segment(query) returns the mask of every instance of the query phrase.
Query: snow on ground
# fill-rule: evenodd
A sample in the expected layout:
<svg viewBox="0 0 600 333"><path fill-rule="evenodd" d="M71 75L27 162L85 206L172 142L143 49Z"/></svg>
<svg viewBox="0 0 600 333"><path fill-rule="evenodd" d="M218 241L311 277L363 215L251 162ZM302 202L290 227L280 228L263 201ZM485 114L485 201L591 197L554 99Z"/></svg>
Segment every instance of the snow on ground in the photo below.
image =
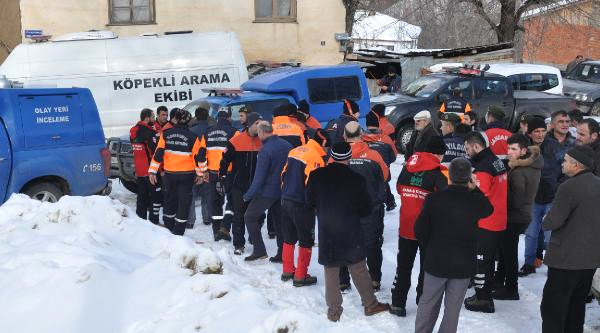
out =
<svg viewBox="0 0 600 333"><path fill-rule="evenodd" d="M111 197L65 197L57 204L38 203L23 196L14 196L0 208L0 328L0 332L124 332L128 333L149 332L413 332L416 311L414 287L409 294L406 319L387 314L365 317L356 290L344 295L344 312L339 323L327 322L322 267L317 264L317 247L309 271L319 279L317 286L298 288L280 281L281 265L267 262L245 264L242 256L235 256L229 243L212 241L210 226L199 223L182 238L170 235L166 230L139 219L134 215L135 197L116 182ZM537 274L520 280L521 301L496 301L496 314L480 314L462 310L458 332L538 332L542 329L539 308L546 272L544 267ZM396 265L398 214L398 210L386 214L382 290L376 294L381 301L391 302L390 292ZM586 332L600 332L600 307L595 302L587 308ZM275 242L267 238L264 234L269 254L273 255L276 250ZM399 161L391 168L395 180L402 166ZM204 274L200 271L218 270L222 266L222 274ZM413 272L413 282L417 277L418 259ZM251 245L247 245L246 253L250 253Z"/></svg>

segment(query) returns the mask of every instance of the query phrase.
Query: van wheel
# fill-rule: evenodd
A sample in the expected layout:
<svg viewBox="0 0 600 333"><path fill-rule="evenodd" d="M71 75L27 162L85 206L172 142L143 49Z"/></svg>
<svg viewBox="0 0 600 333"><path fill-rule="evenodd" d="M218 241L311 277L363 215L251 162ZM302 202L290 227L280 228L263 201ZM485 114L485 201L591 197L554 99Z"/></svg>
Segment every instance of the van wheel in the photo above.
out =
<svg viewBox="0 0 600 333"><path fill-rule="evenodd" d="M44 202L56 203L64 194L59 187L52 183L46 182L41 183L33 184L22 192L26 194L32 198Z"/></svg>
<svg viewBox="0 0 600 333"><path fill-rule="evenodd" d="M414 131L414 125L412 124L407 124L403 126L397 131L396 138L396 146L399 152L403 154L406 153L406 148L411 138Z"/></svg>
<svg viewBox="0 0 600 333"><path fill-rule="evenodd" d="M595 102L590 110L590 116L600 116L600 100L599 100Z"/></svg>
<svg viewBox="0 0 600 333"><path fill-rule="evenodd" d="M135 181L128 181L122 178L119 178L120 181L126 189L135 194L137 194L137 185Z"/></svg>

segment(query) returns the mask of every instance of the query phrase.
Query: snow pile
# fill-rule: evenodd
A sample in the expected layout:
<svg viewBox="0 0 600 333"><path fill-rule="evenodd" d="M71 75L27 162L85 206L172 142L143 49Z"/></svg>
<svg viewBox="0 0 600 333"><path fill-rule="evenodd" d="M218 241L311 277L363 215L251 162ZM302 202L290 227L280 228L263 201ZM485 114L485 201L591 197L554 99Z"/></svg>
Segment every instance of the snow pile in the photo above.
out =
<svg viewBox="0 0 600 333"><path fill-rule="evenodd" d="M420 27L413 25L384 14L376 12L361 11L357 11L355 15L355 23L353 29L353 38L360 39L386 40L389 41L412 41L418 39L418 38L422 31Z"/></svg>
<svg viewBox="0 0 600 333"><path fill-rule="evenodd" d="M277 293L285 293L295 287L288 284L271 285L278 277L277 272L268 278L254 275L255 267L240 264L241 257L234 257L225 249L213 250L186 237L173 236L167 230L137 218L133 209L107 197L64 197L56 204L34 201L23 195L15 195L0 208L0 332L199 332L306 332L343 331L349 328L330 324L322 313L295 309L295 304L288 302L275 302L258 287L263 286ZM317 301L325 302L321 295Z"/></svg>

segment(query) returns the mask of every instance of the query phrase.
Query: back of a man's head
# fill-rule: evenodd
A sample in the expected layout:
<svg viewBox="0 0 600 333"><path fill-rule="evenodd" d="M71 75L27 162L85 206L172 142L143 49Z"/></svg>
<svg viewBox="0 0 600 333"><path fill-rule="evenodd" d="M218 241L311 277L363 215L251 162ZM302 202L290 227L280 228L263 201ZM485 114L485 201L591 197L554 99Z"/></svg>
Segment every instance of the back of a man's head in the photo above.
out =
<svg viewBox="0 0 600 333"><path fill-rule="evenodd" d="M347 123L344 129L344 138L348 141L354 141L359 140L362 134L362 130L359 123L355 121L352 121Z"/></svg>
<svg viewBox="0 0 600 333"><path fill-rule="evenodd" d="M457 158L453 159L449 166L449 175L451 183L454 185L468 186L467 185L471 178L472 172L471 163L467 159L462 157Z"/></svg>

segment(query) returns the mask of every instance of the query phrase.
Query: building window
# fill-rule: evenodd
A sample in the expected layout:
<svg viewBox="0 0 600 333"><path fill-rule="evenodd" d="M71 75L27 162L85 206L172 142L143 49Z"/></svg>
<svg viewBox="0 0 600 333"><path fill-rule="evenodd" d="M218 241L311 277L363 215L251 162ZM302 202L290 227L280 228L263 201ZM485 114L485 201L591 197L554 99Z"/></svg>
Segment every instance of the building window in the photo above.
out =
<svg viewBox="0 0 600 333"><path fill-rule="evenodd" d="M255 0L255 22L296 22L296 6L297 0Z"/></svg>
<svg viewBox="0 0 600 333"><path fill-rule="evenodd" d="M110 24L119 25L151 24L155 23L155 13L154 0L109 0L109 18Z"/></svg>

